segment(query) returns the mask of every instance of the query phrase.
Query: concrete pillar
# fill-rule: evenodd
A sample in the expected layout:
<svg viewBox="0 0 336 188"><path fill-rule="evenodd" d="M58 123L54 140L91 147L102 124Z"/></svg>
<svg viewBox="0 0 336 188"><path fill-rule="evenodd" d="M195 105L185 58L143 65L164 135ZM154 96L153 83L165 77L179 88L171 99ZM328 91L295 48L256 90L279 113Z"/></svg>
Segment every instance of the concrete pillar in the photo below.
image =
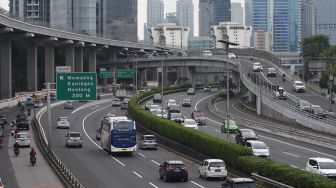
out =
<svg viewBox="0 0 336 188"><path fill-rule="evenodd" d="M261 115L261 97L260 96L256 96L256 102L257 114L260 115Z"/></svg>
<svg viewBox="0 0 336 188"><path fill-rule="evenodd" d="M72 46L68 46L70 47L66 47L66 66L70 66L71 67L71 71L74 72L75 72L75 48Z"/></svg>
<svg viewBox="0 0 336 188"><path fill-rule="evenodd" d="M36 91L37 89L37 48L38 48L36 44L35 43L31 43L28 45L27 54L27 87L28 91Z"/></svg>
<svg viewBox="0 0 336 188"><path fill-rule="evenodd" d="M168 85L168 70L167 72L168 68L169 67L165 66L163 68L163 85L166 86Z"/></svg>
<svg viewBox="0 0 336 188"><path fill-rule="evenodd" d="M250 91L249 90L247 94L248 96L248 102L254 102L255 100L255 95Z"/></svg>
<svg viewBox="0 0 336 188"><path fill-rule="evenodd" d="M93 49L89 51L89 72L96 72L96 51L97 50Z"/></svg>
<svg viewBox="0 0 336 188"><path fill-rule="evenodd" d="M54 54L54 47L52 46L46 46L45 49L45 82L55 83L55 71Z"/></svg>
<svg viewBox="0 0 336 188"><path fill-rule="evenodd" d="M83 72L83 48L81 47L77 47L79 48L75 48L75 72Z"/></svg>
<svg viewBox="0 0 336 188"><path fill-rule="evenodd" d="M117 84L116 80L117 82L116 77L116 67L113 67L113 74L112 75L113 79L113 83L114 85Z"/></svg>
<svg viewBox="0 0 336 188"><path fill-rule="evenodd" d="M12 68L11 70L12 61L11 56L12 58L12 45L11 40L0 40L0 99L4 99L11 98L12 96Z"/></svg>

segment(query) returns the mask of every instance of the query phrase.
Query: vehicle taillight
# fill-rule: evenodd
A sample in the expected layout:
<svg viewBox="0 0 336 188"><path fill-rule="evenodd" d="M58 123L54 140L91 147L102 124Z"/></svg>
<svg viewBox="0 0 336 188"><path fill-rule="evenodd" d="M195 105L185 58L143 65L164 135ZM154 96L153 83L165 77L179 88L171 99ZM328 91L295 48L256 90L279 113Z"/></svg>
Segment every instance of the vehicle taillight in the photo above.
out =
<svg viewBox="0 0 336 188"><path fill-rule="evenodd" d="M167 167L166 169L166 173L167 172L173 171L173 168L169 167Z"/></svg>
<svg viewBox="0 0 336 188"><path fill-rule="evenodd" d="M187 168L186 167L182 167L181 170L182 171L187 172Z"/></svg>

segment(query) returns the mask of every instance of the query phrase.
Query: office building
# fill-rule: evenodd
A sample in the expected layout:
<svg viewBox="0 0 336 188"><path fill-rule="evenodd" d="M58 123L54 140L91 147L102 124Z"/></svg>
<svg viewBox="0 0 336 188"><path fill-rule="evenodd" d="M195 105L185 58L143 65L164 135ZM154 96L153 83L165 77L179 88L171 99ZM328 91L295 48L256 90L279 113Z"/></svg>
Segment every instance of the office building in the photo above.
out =
<svg viewBox="0 0 336 188"><path fill-rule="evenodd" d="M253 47L256 49L268 51L271 51L271 33L267 31L263 30L258 30L253 32Z"/></svg>
<svg viewBox="0 0 336 188"><path fill-rule="evenodd" d="M190 37L194 36L194 5L192 0L178 0L176 3L177 18L178 20L179 25L184 26L182 27L187 27L190 29L190 33L189 35Z"/></svg>
<svg viewBox="0 0 336 188"><path fill-rule="evenodd" d="M242 8L241 3L231 3L231 22L235 22L243 25L244 24L243 15L243 6Z"/></svg>
<svg viewBox="0 0 336 188"><path fill-rule="evenodd" d="M248 26L252 26L253 24L253 5L252 0L245 0L244 4L245 6L244 5L243 20L244 20L243 24Z"/></svg>
<svg viewBox="0 0 336 188"><path fill-rule="evenodd" d="M220 22L224 22L231 21L231 5L230 0L200 0L199 5L199 30L200 36L210 36L210 28L212 25L216 25Z"/></svg>
<svg viewBox="0 0 336 188"><path fill-rule="evenodd" d="M213 43L212 38L211 38L208 36L200 36L198 37L189 37L188 42L188 47L189 49L193 48L200 49L206 49L213 48Z"/></svg>
<svg viewBox="0 0 336 188"><path fill-rule="evenodd" d="M17 19L25 21L34 22L37 24L44 25L48 26L50 14L49 9L50 11L50 0L10 0L9 3L9 11L12 16Z"/></svg>
<svg viewBox="0 0 336 188"><path fill-rule="evenodd" d="M315 33L315 0L301 0L301 28L302 32L301 37L302 35L302 40L307 37L312 36L310 35L315 35L316 31Z"/></svg>
<svg viewBox="0 0 336 188"><path fill-rule="evenodd" d="M316 9L316 35L324 35L328 36L330 40L329 41L331 45L336 45L336 11L335 13L336 1L334 0L316 0L316 5L315 3Z"/></svg>
<svg viewBox="0 0 336 188"><path fill-rule="evenodd" d="M189 28L180 26L178 26L174 23L161 23L163 24L158 24L156 27L152 26L149 30L150 39L152 44L155 45L159 45L176 48L183 49L187 49L188 47Z"/></svg>
<svg viewBox="0 0 336 188"><path fill-rule="evenodd" d="M147 0L147 28L144 29L148 32L145 33L144 32L145 37L143 38L151 40L150 39L149 35L148 31L149 31L152 26L156 26L157 24L165 22L164 21L164 4L162 0Z"/></svg>
<svg viewBox="0 0 336 188"><path fill-rule="evenodd" d="M166 13L166 17L165 22L168 23L177 23L175 24L179 25L179 22L178 21L176 12L172 12L170 13Z"/></svg>
<svg viewBox="0 0 336 188"><path fill-rule="evenodd" d="M217 41L220 40L228 41L230 42L240 44L237 46L229 46L232 48L242 48L251 47L252 27L250 26L245 26L241 24L233 22L221 22L217 25L215 25L211 26L210 37L212 38L213 42L215 48L224 48L224 44Z"/></svg>

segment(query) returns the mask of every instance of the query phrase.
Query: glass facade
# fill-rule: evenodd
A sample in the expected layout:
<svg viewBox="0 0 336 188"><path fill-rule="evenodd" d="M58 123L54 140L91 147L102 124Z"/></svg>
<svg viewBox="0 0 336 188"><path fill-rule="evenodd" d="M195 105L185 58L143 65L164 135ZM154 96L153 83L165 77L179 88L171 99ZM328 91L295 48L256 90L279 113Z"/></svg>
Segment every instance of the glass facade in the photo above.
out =
<svg viewBox="0 0 336 188"><path fill-rule="evenodd" d="M177 16L178 22L181 26L186 27L188 27L190 30L189 37L195 36L194 35L194 14L193 9L194 11L194 6L192 0L178 0L176 3Z"/></svg>
<svg viewBox="0 0 336 188"><path fill-rule="evenodd" d="M336 45L336 13L335 9L336 5L336 1L334 0L316 0L316 34L319 35L324 35L328 36L330 40L329 41L331 45Z"/></svg>
<svg viewBox="0 0 336 188"><path fill-rule="evenodd" d="M267 30L268 22L267 24L268 16L268 0L253 0L253 26L254 30Z"/></svg>

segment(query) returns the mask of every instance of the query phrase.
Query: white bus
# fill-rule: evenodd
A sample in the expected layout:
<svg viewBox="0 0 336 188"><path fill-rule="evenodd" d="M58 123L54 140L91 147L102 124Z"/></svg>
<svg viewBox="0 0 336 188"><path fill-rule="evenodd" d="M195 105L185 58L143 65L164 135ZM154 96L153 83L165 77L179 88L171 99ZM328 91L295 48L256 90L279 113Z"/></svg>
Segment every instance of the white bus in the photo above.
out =
<svg viewBox="0 0 336 188"><path fill-rule="evenodd" d="M125 116L121 116L117 117L106 117L102 120L101 139L101 147L109 153L127 152L131 154L135 151L136 151L137 146L136 145L136 126L134 121L129 119Z"/></svg>

